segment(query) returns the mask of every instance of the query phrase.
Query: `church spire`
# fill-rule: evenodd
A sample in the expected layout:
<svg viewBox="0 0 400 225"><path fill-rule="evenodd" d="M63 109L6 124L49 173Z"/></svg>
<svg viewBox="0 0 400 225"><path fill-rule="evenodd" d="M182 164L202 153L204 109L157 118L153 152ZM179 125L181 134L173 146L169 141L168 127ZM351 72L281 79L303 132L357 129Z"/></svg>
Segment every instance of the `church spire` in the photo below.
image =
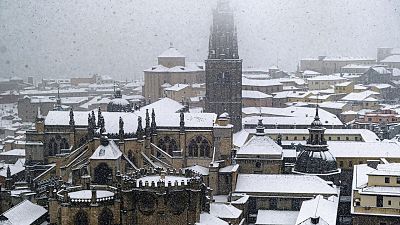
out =
<svg viewBox="0 0 400 225"><path fill-rule="evenodd" d="M124 128L124 123L122 117L119 117L119 135L120 141L123 141L124 139L124 133L125 135Z"/></svg>
<svg viewBox="0 0 400 225"><path fill-rule="evenodd" d="M74 114L73 111L72 107L70 108L69 119L69 125L71 126L75 126Z"/></svg>
<svg viewBox="0 0 400 225"><path fill-rule="evenodd" d="M213 12L213 23L211 29L209 44L209 59L239 59L237 44L237 34L235 25L234 20L233 11L229 4L229 0L219 0L217 3L217 8Z"/></svg>
<svg viewBox="0 0 400 225"><path fill-rule="evenodd" d="M58 84L57 91L57 96L56 103L54 107L54 110L57 111L62 111L62 108L60 94L60 84Z"/></svg>

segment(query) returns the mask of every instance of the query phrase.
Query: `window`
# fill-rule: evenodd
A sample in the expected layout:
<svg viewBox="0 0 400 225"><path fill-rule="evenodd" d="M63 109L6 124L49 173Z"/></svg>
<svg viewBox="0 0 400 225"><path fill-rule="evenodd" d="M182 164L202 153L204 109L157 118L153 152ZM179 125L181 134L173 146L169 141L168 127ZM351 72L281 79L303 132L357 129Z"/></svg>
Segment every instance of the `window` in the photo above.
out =
<svg viewBox="0 0 400 225"><path fill-rule="evenodd" d="M328 137L328 139L330 142L332 138L330 137Z"/></svg>
<svg viewBox="0 0 400 225"><path fill-rule="evenodd" d="M260 168L261 166L261 162L256 162L256 166L255 164L256 168Z"/></svg>
<svg viewBox="0 0 400 225"><path fill-rule="evenodd" d="M306 137L304 136L301 138L304 140L306 140Z"/></svg>
<svg viewBox="0 0 400 225"><path fill-rule="evenodd" d="M390 177L385 177L385 183L390 183Z"/></svg>
<svg viewBox="0 0 400 225"><path fill-rule="evenodd" d="M392 204L391 200L388 200L388 205L392 205Z"/></svg>
<svg viewBox="0 0 400 225"><path fill-rule="evenodd" d="M346 141L349 141L349 137L346 137Z"/></svg>
<svg viewBox="0 0 400 225"><path fill-rule="evenodd" d="M383 196L379 195L378 194L376 201L376 206L379 207L383 207Z"/></svg>
<svg viewBox="0 0 400 225"><path fill-rule="evenodd" d="M342 168L344 164L343 161L339 161L339 167L341 167Z"/></svg>
<svg viewBox="0 0 400 225"><path fill-rule="evenodd" d="M297 140L297 136L296 137L295 135L294 140Z"/></svg>
<svg viewBox="0 0 400 225"><path fill-rule="evenodd" d="M269 209L273 210L277 209L277 198L271 198L270 200L269 198L269 202L270 206Z"/></svg>
<svg viewBox="0 0 400 225"><path fill-rule="evenodd" d="M349 167L352 168L353 166L353 162L351 161L349 161Z"/></svg>
<svg viewBox="0 0 400 225"><path fill-rule="evenodd" d="M300 211L300 205L301 207L300 200L296 198L295 198L293 199L292 200L292 210L298 211L299 209Z"/></svg>
<svg viewBox="0 0 400 225"><path fill-rule="evenodd" d="M363 161L359 161L359 164L363 164Z"/></svg>
<svg viewBox="0 0 400 225"><path fill-rule="evenodd" d="M399 184L400 184L400 177L397 177L396 179L396 183Z"/></svg>
<svg viewBox="0 0 400 225"><path fill-rule="evenodd" d="M358 141L358 137L355 137L355 141Z"/></svg>
<svg viewBox="0 0 400 225"><path fill-rule="evenodd" d="M337 140L340 141L340 137L337 137Z"/></svg>
<svg viewBox="0 0 400 225"><path fill-rule="evenodd" d="M191 140L188 147L189 149L189 156L192 157L211 157L210 154L211 147L207 139L201 136L197 136Z"/></svg>

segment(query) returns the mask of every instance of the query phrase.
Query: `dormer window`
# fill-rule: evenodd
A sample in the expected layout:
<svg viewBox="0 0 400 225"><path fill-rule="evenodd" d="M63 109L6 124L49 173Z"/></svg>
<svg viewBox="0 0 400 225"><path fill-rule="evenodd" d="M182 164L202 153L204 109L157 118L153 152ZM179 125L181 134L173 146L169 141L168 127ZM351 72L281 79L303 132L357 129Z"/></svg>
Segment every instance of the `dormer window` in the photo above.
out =
<svg viewBox="0 0 400 225"><path fill-rule="evenodd" d="M105 149L100 149L99 154L99 156L104 156L105 154Z"/></svg>

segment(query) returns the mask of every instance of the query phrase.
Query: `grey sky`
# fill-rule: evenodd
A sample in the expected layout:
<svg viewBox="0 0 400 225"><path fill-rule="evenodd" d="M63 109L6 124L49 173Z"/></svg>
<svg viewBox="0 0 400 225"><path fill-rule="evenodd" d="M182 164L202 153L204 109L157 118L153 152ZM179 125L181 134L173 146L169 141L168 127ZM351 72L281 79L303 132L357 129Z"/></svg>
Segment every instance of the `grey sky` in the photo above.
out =
<svg viewBox="0 0 400 225"><path fill-rule="evenodd" d="M171 41L191 61L202 61L207 57L209 29L211 22L211 10L215 5L216 0L134 0L104 1L82 1L78 0L62 1L57 0L33 1L0 0L0 77L20 76L53 77L82 76L95 73L112 76L117 79L129 79L140 78L143 70L156 63L156 56L168 47ZM235 9L238 28L239 54L244 62L244 66L268 67L277 63L282 68L290 71L295 70L300 58L320 55L343 56L358 56L375 57L377 47L388 46L400 47L400 1L394 0L232 0L232 5Z"/></svg>

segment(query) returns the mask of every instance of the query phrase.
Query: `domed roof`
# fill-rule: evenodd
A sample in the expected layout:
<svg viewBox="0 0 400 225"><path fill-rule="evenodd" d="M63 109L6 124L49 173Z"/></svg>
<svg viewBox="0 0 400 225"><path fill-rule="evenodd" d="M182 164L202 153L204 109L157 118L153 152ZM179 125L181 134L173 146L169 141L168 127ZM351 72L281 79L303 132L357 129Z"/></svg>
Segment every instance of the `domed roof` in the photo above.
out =
<svg viewBox="0 0 400 225"><path fill-rule="evenodd" d="M109 103L109 104L116 105L125 106L130 104L128 100L120 98L116 98L112 99Z"/></svg>
<svg viewBox="0 0 400 225"><path fill-rule="evenodd" d="M293 170L294 173L308 174L323 175L331 175L339 173L340 169L337 168L336 159L329 151L327 143L324 137L325 128L323 127L318 114L318 106L317 104L314 120L311 124L311 126L309 129L310 135L305 145L299 145L301 152L297 158L296 164Z"/></svg>
<svg viewBox="0 0 400 225"><path fill-rule="evenodd" d="M310 174L323 175L334 174L340 171L337 166L335 157L329 152L326 146L323 146L324 150L318 149L317 151L309 149L309 146L300 146L304 148L298 157L293 172L296 173ZM318 147L321 148L321 146Z"/></svg>

